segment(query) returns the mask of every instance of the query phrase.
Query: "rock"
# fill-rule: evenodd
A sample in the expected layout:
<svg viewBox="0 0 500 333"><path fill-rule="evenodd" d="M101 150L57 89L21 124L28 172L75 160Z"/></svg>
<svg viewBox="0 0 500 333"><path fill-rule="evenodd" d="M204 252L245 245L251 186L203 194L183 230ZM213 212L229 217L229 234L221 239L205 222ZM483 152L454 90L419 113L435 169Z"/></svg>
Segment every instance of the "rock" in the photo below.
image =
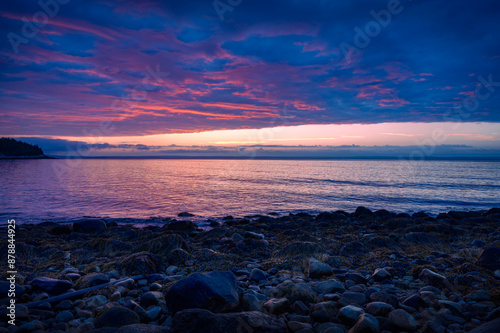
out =
<svg viewBox="0 0 500 333"><path fill-rule="evenodd" d="M486 242L482 241L484 240L478 239L476 239L472 241L471 244L474 247L482 248L486 246Z"/></svg>
<svg viewBox="0 0 500 333"><path fill-rule="evenodd" d="M423 269L419 275L419 279L425 283L432 286L436 287L440 287L446 279L444 276L434 272L426 268L424 269Z"/></svg>
<svg viewBox="0 0 500 333"><path fill-rule="evenodd" d="M63 310L65 311L61 311L55 318L57 322L68 322L74 319L74 315L68 310Z"/></svg>
<svg viewBox="0 0 500 333"><path fill-rule="evenodd" d="M88 306L94 308L98 308L106 304L107 302L107 298L103 295L96 295L88 298L87 305Z"/></svg>
<svg viewBox="0 0 500 333"><path fill-rule="evenodd" d="M290 281L286 281L278 285L273 292L273 297L278 298L286 297L292 304L297 301L301 301L305 303L312 303L316 300L316 295L309 285L305 283L294 283Z"/></svg>
<svg viewBox="0 0 500 333"><path fill-rule="evenodd" d="M323 281L315 285L313 288L316 293L320 294L341 293L345 291L345 288L343 284L337 280L331 279L332 280Z"/></svg>
<svg viewBox="0 0 500 333"><path fill-rule="evenodd" d="M312 329L312 325L309 323L305 323L297 321L289 321L287 324L288 328L293 332L314 332Z"/></svg>
<svg viewBox="0 0 500 333"><path fill-rule="evenodd" d="M371 278L375 280L376 282L380 282L392 278L392 275L386 270L382 268L379 268L375 270Z"/></svg>
<svg viewBox="0 0 500 333"><path fill-rule="evenodd" d="M36 320L34 320L23 324L19 326L19 331L22 332L42 331L44 330L45 326L43 322Z"/></svg>
<svg viewBox="0 0 500 333"><path fill-rule="evenodd" d="M188 277L180 280L173 284L165 295L165 299L169 310L174 314L182 310L196 308L206 309L215 312L227 312L235 310L239 307L239 294L235 277L233 273L226 271L213 271L213 272L201 274L195 273Z"/></svg>
<svg viewBox="0 0 500 333"><path fill-rule="evenodd" d="M0 299L7 298L9 293L10 285L11 283L8 281L0 281ZM16 298L20 298L24 295L25 291L24 287L16 283L15 284L14 289L16 294Z"/></svg>
<svg viewBox="0 0 500 333"><path fill-rule="evenodd" d="M100 233L106 230L107 228L106 224L104 221L98 220L83 220L73 223L73 231L79 233Z"/></svg>
<svg viewBox="0 0 500 333"><path fill-rule="evenodd" d="M417 310L421 309L426 307L426 303L424 299L420 296L416 294L405 299L402 303L403 305L411 307Z"/></svg>
<svg viewBox="0 0 500 333"><path fill-rule="evenodd" d="M251 271L249 278L251 281L255 281L258 282L262 280L265 280L267 277L266 272L265 274L262 270L255 268Z"/></svg>
<svg viewBox="0 0 500 333"><path fill-rule="evenodd" d="M342 294L340 299L339 301L340 305L344 306L351 305L362 305L366 302L366 298L364 294L362 293L346 291Z"/></svg>
<svg viewBox="0 0 500 333"><path fill-rule="evenodd" d="M78 289L82 289L99 285L104 284L108 282L110 282L110 278L105 274L99 273L92 273L94 274L89 274L82 277L76 282L76 286Z"/></svg>
<svg viewBox="0 0 500 333"><path fill-rule="evenodd" d="M265 303L264 302L264 307L268 312L270 314L279 315L290 311L290 303L288 299L286 298L273 298Z"/></svg>
<svg viewBox="0 0 500 333"><path fill-rule="evenodd" d="M444 333L446 332L446 328L440 324L434 321L427 321L424 326L423 328L423 332L426 333Z"/></svg>
<svg viewBox="0 0 500 333"><path fill-rule="evenodd" d="M65 292L72 287L72 283L66 280L60 280L44 277L39 278L32 279L31 285L34 290L41 290L45 291L50 294L59 295Z"/></svg>
<svg viewBox="0 0 500 333"><path fill-rule="evenodd" d="M379 333L380 331L380 327L378 322L376 318L369 314L360 314L359 318L354 327L353 327L347 332L350 333Z"/></svg>
<svg viewBox="0 0 500 333"><path fill-rule="evenodd" d="M337 314L338 310L336 304L336 302L332 301L327 301L325 302L317 303L311 307L311 312L310 316L314 321L319 322L328 322L334 320L334 319Z"/></svg>
<svg viewBox="0 0 500 333"><path fill-rule="evenodd" d="M172 327L176 332L189 333L239 333L243 332L266 333L284 333L288 332L287 326L284 322L277 320L270 316L259 312L247 312L220 314L215 314L203 309L189 309L178 312L174 317L172 323Z"/></svg>
<svg viewBox="0 0 500 333"><path fill-rule="evenodd" d="M482 252L479 257L478 261L479 265L490 270L496 270L500 269L500 248L492 247L490 247Z"/></svg>
<svg viewBox="0 0 500 333"><path fill-rule="evenodd" d="M411 332L415 331L417 329L418 325L414 318L408 313L405 311L401 309L397 309L391 312L390 312L388 317L391 322L399 329Z"/></svg>
<svg viewBox="0 0 500 333"><path fill-rule="evenodd" d="M312 279L320 278L324 276L328 276L332 275L333 271L331 267L327 264L311 258L309 261L308 269L307 274L308 272L308 277Z"/></svg>
<svg viewBox="0 0 500 333"><path fill-rule="evenodd" d="M355 281L353 282L356 284L365 284L369 281L367 279L360 274L358 273L349 273L345 274L346 281L347 280Z"/></svg>
<svg viewBox="0 0 500 333"><path fill-rule="evenodd" d="M28 318L29 312L28 308L24 305L20 304L16 304L15 308L16 314L16 319L24 319Z"/></svg>
<svg viewBox="0 0 500 333"><path fill-rule="evenodd" d="M132 278L128 278L115 284L116 287L120 287L120 286L128 289L132 288L135 284L135 282Z"/></svg>
<svg viewBox="0 0 500 333"><path fill-rule="evenodd" d="M374 316L385 316L389 313L395 309L389 304L382 302L371 302L366 305L366 311L370 314Z"/></svg>
<svg viewBox="0 0 500 333"><path fill-rule="evenodd" d="M474 291L471 293L467 295L467 298L472 301L480 302L483 301L489 301L492 299L490 294L487 290L481 289Z"/></svg>
<svg viewBox="0 0 500 333"><path fill-rule="evenodd" d="M354 215L357 217L366 218L370 217L374 217L375 215L372 211L367 208L363 207L364 206L360 206L355 210Z"/></svg>
<svg viewBox="0 0 500 333"><path fill-rule="evenodd" d="M449 301L443 300L438 300L438 304L442 307L448 309L454 315L461 316L463 313L463 309L462 305L456 302Z"/></svg>
<svg viewBox="0 0 500 333"><path fill-rule="evenodd" d="M232 237L232 240L235 241L243 240L245 238L238 233L234 233Z"/></svg>
<svg viewBox="0 0 500 333"><path fill-rule="evenodd" d="M471 333L497 333L499 332L500 324L500 318L497 318L497 319L490 321L479 326L468 332Z"/></svg>
<svg viewBox="0 0 500 333"><path fill-rule="evenodd" d="M149 291L141 295L140 300L140 304L145 307L148 307L152 305L157 305L163 297L163 293L156 291Z"/></svg>
<svg viewBox="0 0 500 333"><path fill-rule="evenodd" d="M261 305L259 300L255 294L249 292L244 294L243 294L241 298L241 305L243 310L246 311L261 311Z"/></svg>
<svg viewBox="0 0 500 333"><path fill-rule="evenodd" d="M127 325L136 324L140 324L140 319L138 315L133 311L124 307L119 306L115 306L106 310L95 319L94 324L96 328L111 327L119 327Z"/></svg>
<svg viewBox="0 0 500 333"><path fill-rule="evenodd" d="M188 212L182 212L178 214L178 217L194 217L195 215Z"/></svg>
<svg viewBox="0 0 500 333"><path fill-rule="evenodd" d="M139 324L131 324L133 325L128 325L120 327L117 332L118 333L173 333L173 329L166 327L157 325Z"/></svg>
<svg viewBox="0 0 500 333"><path fill-rule="evenodd" d="M351 305L350 305L342 307L339 311L338 316L340 320L344 323L351 325L357 322L359 317L365 312L363 309L357 306Z"/></svg>
<svg viewBox="0 0 500 333"><path fill-rule="evenodd" d="M167 230L178 231L193 231L197 229L198 229L198 227L194 222L190 221L174 221L169 223L165 226Z"/></svg>

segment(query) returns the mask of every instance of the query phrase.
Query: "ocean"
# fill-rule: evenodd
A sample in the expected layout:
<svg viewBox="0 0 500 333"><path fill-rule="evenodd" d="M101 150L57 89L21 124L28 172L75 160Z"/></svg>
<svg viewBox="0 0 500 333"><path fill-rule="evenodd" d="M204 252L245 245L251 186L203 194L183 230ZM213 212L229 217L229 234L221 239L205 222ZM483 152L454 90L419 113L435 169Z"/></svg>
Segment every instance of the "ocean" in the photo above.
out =
<svg viewBox="0 0 500 333"><path fill-rule="evenodd" d="M432 214L454 210L483 210L500 206L500 161L432 161L412 162L393 160L227 160L189 159L83 159L79 160L0 160L0 215L2 224L13 218L19 223L50 221L69 221L86 216L99 217L144 219L151 217L173 217L184 211L197 215L195 220L218 219L228 215L239 217L247 215L275 213L279 214L343 210L351 212L361 205L373 210L381 209L408 213L423 211Z"/></svg>

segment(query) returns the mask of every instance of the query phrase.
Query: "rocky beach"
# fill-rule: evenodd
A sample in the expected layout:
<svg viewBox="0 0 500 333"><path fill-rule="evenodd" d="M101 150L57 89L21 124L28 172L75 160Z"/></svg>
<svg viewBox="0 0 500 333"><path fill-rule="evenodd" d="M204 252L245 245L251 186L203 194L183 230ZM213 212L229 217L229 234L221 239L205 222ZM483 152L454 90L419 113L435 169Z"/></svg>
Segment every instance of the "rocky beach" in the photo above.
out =
<svg viewBox="0 0 500 333"><path fill-rule="evenodd" d="M241 218L225 217L223 222L209 221L210 228L201 228L189 219L190 213L183 213L179 219L164 219L163 225L140 227L121 219L84 219L70 223L19 224L16 230L16 264L17 268L15 326L1 320L0 332L129 332L213 333L268 332L327 333L414 332L437 333L456 332L491 333L500 331L500 208L470 212L451 211L434 217L421 212L410 215L360 207L354 212L334 211L314 215L303 213L282 216L260 215ZM9 312L8 275L4 275L0 284L0 310L4 319ZM4 238L0 244L3 253L7 253L8 243ZM3 260L2 272L8 271Z"/></svg>

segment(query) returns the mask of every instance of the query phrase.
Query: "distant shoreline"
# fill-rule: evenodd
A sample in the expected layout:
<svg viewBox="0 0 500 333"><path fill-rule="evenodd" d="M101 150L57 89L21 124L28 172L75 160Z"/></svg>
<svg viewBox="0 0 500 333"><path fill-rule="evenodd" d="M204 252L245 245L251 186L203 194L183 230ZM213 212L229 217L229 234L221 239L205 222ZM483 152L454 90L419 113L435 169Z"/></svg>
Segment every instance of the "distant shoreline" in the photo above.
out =
<svg viewBox="0 0 500 333"><path fill-rule="evenodd" d="M45 155L41 155L37 156L0 156L0 160L13 159L56 159L56 157L53 157Z"/></svg>
<svg viewBox="0 0 500 333"><path fill-rule="evenodd" d="M293 157L259 156L255 157L233 156L156 156L114 156L70 157L54 155L46 158L57 159L142 159L168 159L211 160L209 159L216 160L311 160L315 161L322 160L379 160L384 161L389 160L412 161L418 162L423 161L500 161L500 157L427 157L421 160L414 160L407 158L387 156L376 157L364 156L322 157Z"/></svg>

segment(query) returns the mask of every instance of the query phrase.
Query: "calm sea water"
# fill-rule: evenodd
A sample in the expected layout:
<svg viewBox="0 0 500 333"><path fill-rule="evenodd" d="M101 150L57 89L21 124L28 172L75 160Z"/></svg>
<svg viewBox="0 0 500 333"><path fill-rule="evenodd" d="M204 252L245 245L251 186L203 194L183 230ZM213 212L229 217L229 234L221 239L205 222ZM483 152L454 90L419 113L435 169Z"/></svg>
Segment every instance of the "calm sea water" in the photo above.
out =
<svg viewBox="0 0 500 333"><path fill-rule="evenodd" d="M340 209L351 211L361 205L374 209L385 209L396 212L408 212L423 211L434 214L445 211L487 209L500 206L500 162L428 161L413 164L397 161L330 160L326 161L294 160L179 160L157 159L89 159L85 160L0 160L0 217L4 223L9 218L16 218L18 222L73 219L84 216L148 218L154 216L172 217L185 210L204 218L215 218L228 215L241 216L253 214L332 211Z"/></svg>

